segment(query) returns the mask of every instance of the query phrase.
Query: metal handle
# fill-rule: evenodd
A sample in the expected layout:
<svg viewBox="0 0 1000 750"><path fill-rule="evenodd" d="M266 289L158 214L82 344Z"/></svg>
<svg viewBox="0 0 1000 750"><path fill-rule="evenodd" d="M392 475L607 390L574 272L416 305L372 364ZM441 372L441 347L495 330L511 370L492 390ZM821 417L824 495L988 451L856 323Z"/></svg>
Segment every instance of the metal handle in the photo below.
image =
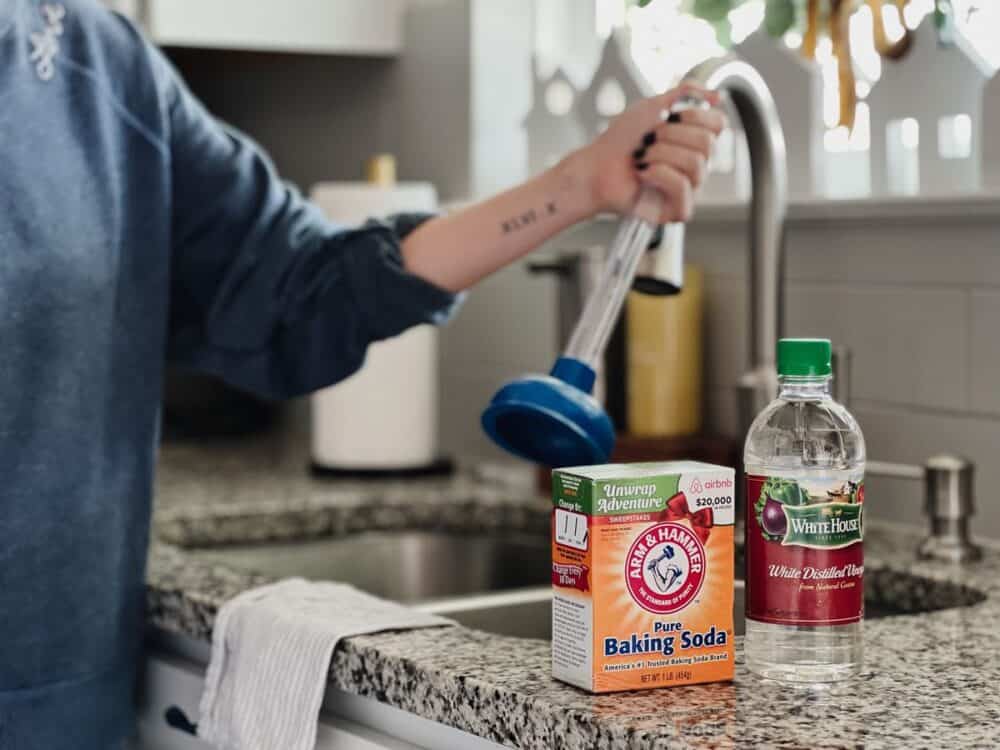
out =
<svg viewBox="0 0 1000 750"><path fill-rule="evenodd" d="M533 274L551 273L564 276L570 274L570 269L571 261L564 258L545 258L528 262L526 266L529 272Z"/></svg>
<svg viewBox="0 0 1000 750"><path fill-rule="evenodd" d="M164 719L169 726L180 731L184 732L193 736L197 736L197 724L192 723L182 709L175 705L168 708L164 714Z"/></svg>
<svg viewBox="0 0 1000 750"><path fill-rule="evenodd" d="M662 296L678 294L683 287L684 249L685 227L684 223L672 223L661 228L662 238L658 246L646 253L640 261L634 283L634 290L644 294Z"/></svg>
<svg viewBox="0 0 1000 750"><path fill-rule="evenodd" d="M923 480L926 472L923 466L881 461L866 461L865 468L865 472L866 476L871 476L900 479L919 480Z"/></svg>

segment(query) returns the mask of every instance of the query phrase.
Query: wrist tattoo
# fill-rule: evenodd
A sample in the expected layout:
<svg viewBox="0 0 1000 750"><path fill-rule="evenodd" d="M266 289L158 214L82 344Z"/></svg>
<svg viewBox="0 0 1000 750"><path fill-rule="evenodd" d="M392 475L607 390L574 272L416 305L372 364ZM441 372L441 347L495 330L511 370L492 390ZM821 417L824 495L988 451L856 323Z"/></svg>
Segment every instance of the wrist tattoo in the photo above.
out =
<svg viewBox="0 0 1000 750"><path fill-rule="evenodd" d="M547 217L555 215L558 211L557 204L553 199L545 202L544 208L540 210L532 208L516 216L508 218L501 223L502 234L508 234L523 229L532 225Z"/></svg>

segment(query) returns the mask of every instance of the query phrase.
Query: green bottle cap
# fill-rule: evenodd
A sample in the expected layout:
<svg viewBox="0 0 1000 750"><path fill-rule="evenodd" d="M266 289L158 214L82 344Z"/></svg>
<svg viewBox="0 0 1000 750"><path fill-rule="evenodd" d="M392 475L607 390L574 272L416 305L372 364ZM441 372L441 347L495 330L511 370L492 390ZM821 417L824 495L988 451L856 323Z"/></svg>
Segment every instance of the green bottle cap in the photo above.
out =
<svg viewBox="0 0 1000 750"><path fill-rule="evenodd" d="M829 339L803 339L780 339L777 348L778 374L782 376L826 376L832 374L831 359L831 343Z"/></svg>

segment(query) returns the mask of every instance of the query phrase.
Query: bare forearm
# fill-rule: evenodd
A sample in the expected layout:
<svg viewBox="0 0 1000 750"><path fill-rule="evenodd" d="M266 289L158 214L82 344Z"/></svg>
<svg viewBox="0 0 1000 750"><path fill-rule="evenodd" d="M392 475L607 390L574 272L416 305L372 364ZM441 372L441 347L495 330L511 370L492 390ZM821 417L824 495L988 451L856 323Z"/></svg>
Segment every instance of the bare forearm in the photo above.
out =
<svg viewBox="0 0 1000 750"><path fill-rule="evenodd" d="M409 271L447 290L458 291L468 288L486 276L530 252L559 232L593 214L595 207L586 176L572 156L531 180L494 197L451 214L428 221L407 237L402 246L404 261Z"/></svg>
<svg viewBox="0 0 1000 750"><path fill-rule="evenodd" d="M597 139L566 157L558 165L520 186L458 212L426 222L403 241L402 250L407 270L445 289L456 292L468 288L486 276L531 251L562 230L603 210L625 212L631 207L643 184L663 193L665 200L660 222L687 221L692 211L692 193L703 178L712 142L725 123L720 112L690 109L663 122L663 115L680 96L691 94L717 106L718 94L686 84L667 93L638 102L616 118Z"/></svg>

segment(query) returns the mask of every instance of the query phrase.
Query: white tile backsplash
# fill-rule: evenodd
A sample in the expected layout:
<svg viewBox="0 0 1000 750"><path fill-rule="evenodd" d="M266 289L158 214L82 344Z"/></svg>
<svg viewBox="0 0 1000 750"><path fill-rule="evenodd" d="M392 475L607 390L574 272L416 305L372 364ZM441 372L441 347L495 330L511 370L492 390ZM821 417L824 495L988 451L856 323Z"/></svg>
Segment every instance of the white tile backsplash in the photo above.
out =
<svg viewBox="0 0 1000 750"><path fill-rule="evenodd" d="M739 417L737 391L734 383L729 385L714 386L706 389L705 428L709 433L731 437L737 437Z"/></svg>
<svg viewBox="0 0 1000 750"><path fill-rule="evenodd" d="M748 369L749 315L747 285L745 280L739 277L708 274L705 278L705 349L707 361L704 370L710 387L732 387Z"/></svg>
<svg viewBox="0 0 1000 750"><path fill-rule="evenodd" d="M483 365L502 368L514 367L524 370L549 370L559 349L556 319L556 280L551 276L530 274L523 264L516 264L486 280L470 292L460 312L442 332L442 355L452 371Z"/></svg>
<svg viewBox="0 0 1000 750"><path fill-rule="evenodd" d="M445 455L453 457L475 456L493 459L501 459L506 457L487 437L479 425L480 414L503 381L512 375L512 371L490 375L482 374L446 374L442 377L440 401L440 429L439 446Z"/></svg>
<svg viewBox="0 0 1000 750"><path fill-rule="evenodd" d="M852 388L854 398L957 410L967 406L968 367L967 292L959 289L941 289L901 286L861 286L833 283L804 283L792 281L787 287L786 329L789 336L826 337L849 346L852 352Z"/></svg>
<svg viewBox="0 0 1000 750"><path fill-rule="evenodd" d="M970 408L977 411L1000 415L1000 290L996 291L973 291L970 300L970 347L971 351L970 380Z"/></svg>
<svg viewBox="0 0 1000 750"><path fill-rule="evenodd" d="M706 224L697 222L686 229L685 244L685 261L700 265L707 274L741 277L747 277L749 270L749 248L748 235L745 222Z"/></svg>
<svg viewBox="0 0 1000 750"><path fill-rule="evenodd" d="M917 217L911 221L885 220L877 222L844 220L835 222L812 222L789 226L786 237L787 255L787 279L826 283L830 281L919 285L1000 285L1000 221L983 221L977 218L959 222L953 218L942 218L932 221Z"/></svg>
<svg viewBox="0 0 1000 750"><path fill-rule="evenodd" d="M1000 420L962 415L949 415L905 409L895 409L869 403L858 403L852 407L865 435L869 458L922 465L927 458L939 453L948 453L965 457L975 463L975 493L976 510L972 533L982 536L1000 538L1000 501L996 492L1000 484ZM873 491L866 493L866 503L870 502L871 513L876 517L923 523L922 497L923 488L920 482L903 480L873 480Z"/></svg>

